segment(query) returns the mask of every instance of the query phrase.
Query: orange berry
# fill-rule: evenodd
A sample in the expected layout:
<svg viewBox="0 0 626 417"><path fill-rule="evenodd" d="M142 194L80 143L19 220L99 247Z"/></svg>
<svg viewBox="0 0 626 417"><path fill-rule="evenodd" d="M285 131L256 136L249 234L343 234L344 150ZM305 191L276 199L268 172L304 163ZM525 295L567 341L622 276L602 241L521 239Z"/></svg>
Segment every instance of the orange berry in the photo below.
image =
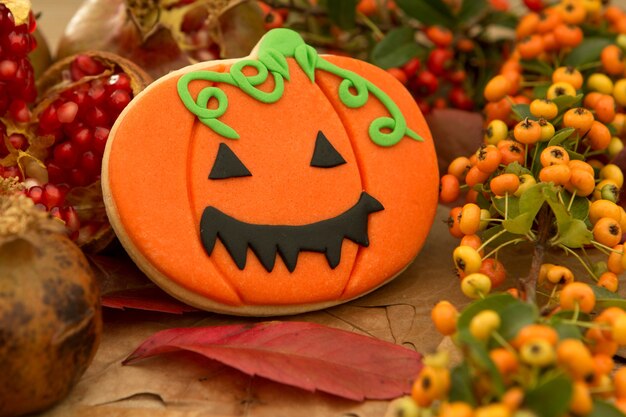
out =
<svg viewBox="0 0 626 417"><path fill-rule="evenodd" d="M581 312L590 313L595 306L595 295L591 287L587 284L580 282L571 282L565 286L561 292L559 299L561 308L565 310L574 310L577 304Z"/></svg>
<svg viewBox="0 0 626 417"><path fill-rule="evenodd" d="M506 270L503 264L499 261L493 258L488 258L483 261L480 268L479 272L489 277L491 281L491 287L495 288L501 285L506 279Z"/></svg>
<svg viewBox="0 0 626 417"><path fill-rule="evenodd" d="M595 120L593 114L588 110L582 107L573 108L565 112L563 119L563 127L570 127L575 128L581 138L591 128L593 123Z"/></svg>
<svg viewBox="0 0 626 417"><path fill-rule="evenodd" d="M607 264L608 271L609 271L615 274L622 274L625 270L623 263L622 265L622 260L624 256L623 247L624 245L620 244L612 247L613 251L611 251L608 257ZM596 200L599 201L607 201L605 200Z"/></svg>
<svg viewBox="0 0 626 417"><path fill-rule="evenodd" d="M624 55L622 50L618 45L612 44L603 48L600 57L602 64L603 68L608 74L615 75L621 75L626 68L626 64L624 64Z"/></svg>
<svg viewBox="0 0 626 417"><path fill-rule="evenodd" d="M546 278L550 283L555 284L565 285L570 283L574 281L574 276L572 272L569 268L562 266L558 265L554 265L548 269L546 274Z"/></svg>
<svg viewBox="0 0 626 417"><path fill-rule="evenodd" d="M533 144L537 142L541 137L541 128L539 124L535 121L527 118L523 121L519 122L514 129L514 136L517 141L523 144Z"/></svg>
<svg viewBox="0 0 626 417"><path fill-rule="evenodd" d="M583 342L577 339L563 339L558 345L556 351L558 364L562 367L575 379L585 381L593 379L594 367L594 362L590 352Z"/></svg>
<svg viewBox="0 0 626 417"><path fill-rule="evenodd" d="M619 399L626 399L626 367L621 367L615 371L613 378L615 390L615 396Z"/></svg>
<svg viewBox="0 0 626 417"><path fill-rule="evenodd" d="M461 238L465 235L460 231L460 216L462 207L455 207L451 209L448 217L447 222L450 234L457 238Z"/></svg>
<svg viewBox="0 0 626 417"><path fill-rule="evenodd" d="M569 156L566 150L562 146L556 145L558 146L549 146L542 151L540 155L540 161L543 167L552 165L567 164L570 160Z"/></svg>
<svg viewBox="0 0 626 417"><path fill-rule="evenodd" d="M494 172L498 167L500 163L502 158L501 153L496 146L489 145L487 146L481 146L476 153L477 159L476 167L482 172L490 174Z"/></svg>
<svg viewBox="0 0 626 417"><path fill-rule="evenodd" d="M589 173L591 176L595 175L593 167L588 163L580 160L570 160L567 164L571 171L578 170L582 170Z"/></svg>
<svg viewBox="0 0 626 417"><path fill-rule="evenodd" d="M444 300L437 303L431 311L431 318L436 328L442 335L447 336L455 333L457 320L459 314L457 309L449 302Z"/></svg>
<svg viewBox="0 0 626 417"><path fill-rule="evenodd" d="M475 185L483 183L489 178L490 174L482 172L477 166L472 166L468 172L465 178L465 183L470 187L474 187Z"/></svg>
<svg viewBox="0 0 626 417"><path fill-rule="evenodd" d="M497 146L501 153L501 163L507 165L516 162L523 164L524 162L524 150L520 143L516 142L512 140L503 140L499 142Z"/></svg>
<svg viewBox="0 0 626 417"><path fill-rule="evenodd" d="M602 123L594 120L586 136L585 140L593 150L603 150L607 148L611 140L611 134L608 128Z"/></svg>
<svg viewBox="0 0 626 417"><path fill-rule="evenodd" d="M448 167L447 173L455 176L460 180L464 178L467 173L467 171L471 168L471 164L469 159L465 157L457 157L452 161Z"/></svg>
<svg viewBox="0 0 626 417"><path fill-rule="evenodd" d="M485 87L484 92L484 96L487 101L492 102L496 102L504 98L507 94L511 87L511 83L508 78L502 75L497 75L489 81Z"/></svg>
<svg viewBox="0 0 626 417"><path fill-rule="evenodd" d="M614 120L616 115L615 110L615 99L610 95L602 95L595 104L596 105L592 107L595 112L595 118L599 121L606 124L610 123Z"/></svg>
<svg viewBox="0 0 626 417"><path fill-rule="evenodd" d="M598 279L597 285L606 289L614 293L618 290L619 281L617 276L614 272L607 271L600 275Z"/></svg>
<svg viewBox="0 0 626 417"><path fill-rule="evenodd" d="M442 26L435 25L427 28L425 32L426 37L438 47L445 48L452 44L453 36L452 32L448 29Z"/></svg>
<svg viewBox="0 0 626 417"><path fill-rule="evenodd" d="M572 85L576 89L582 88L583 82L583 77L581 73L576 68L569 66L563 66L565 67L560 67L555 70L552 75L552 79L553 83L566 82Z"/></svg>
<svg viewBox="0 0 626 417"><path fill-rule="evenodd" d="M550 100L546 99L536 99L531 102L530 107L530 112L536 117L540 118L544 118L548 120L554 119L558 114L558 107L555 103Z"/></svg>
<svg viewBox="0 0 626 417"><path fill-rule="evenodd" d="M443 203L449 203L454 201L458 199L460 195L460 186L458 178L450 174L445 174L447 175L442 176L440 182L440 201Z"/></svg>
<svg viewBox="0 0 626 417"><path fill-rule="evenodd" d="M540 22L540 16L536 13L528 13L521 17L516 28L516 35L518 40L529 36L536 32L538 26Z"/></svg>
<svg viewBox="0 0 626 417"><path fill-rule="evenodd" d="M519 177L517 175L510 173L504 173L506 174L501 174L492 178L490 182L490 188L493 193L497 196L504 196L507 194L511 195L515 193L519 187L520 183Z"/></svg>
<svg viewBox="0 0 626 417"><path fill-rule="evenodd" d="M573 25L577 25L581 23L585 20L587 13L585 8L580 1L574 0L563 0L557 9L563 21L568 24Z"/></svg>
<svg viewBox="0 0 626 417"><path fill-rule="evenodd" d="M619 244L622 236L622 231L618 221L608 217L603 217L597 221L592 230L594 239L601 244L606 246L613 247Z"/></svg>
<svg viewBox="0 0 626 417"><path fill-rule="evenodd" d="M605 94L595 91L591 91L585 95L583 103L584 107L588 108L589 109L594 109L598 102Z"/></svg>
<svg viewBox="0 0 626 417"><path fill-rule="evenodd" d="M560 185L564 186L569 182L571 175L571 170L567 165L561 164L559 165L553 165L542 168L539 173L539 177L542 182L551 182L556 185Z"/></svg>
<svg viewBox="0 0 626 417"><path fill-rule="evenodd" d="M523 345L534 340L547 340L552 346L556 345L559 338L558 334L555 329L549 326L540 324L531 324L522 328L511 342L512 346L518 349Z"/></svg>
<svg viewBox="0 0 626 417"><path fill-rule="evenodd" d="M427 407L435 400L443 398L448 392L450 385L450 378L449 371L444 368L437 368L430 366L423 367L413 385L411 395L418 405L422 407Z"/></svg>
<svg viewBox="0 0 626 417"><path fill-rule="evenodd" d="M539 23L537 24L536 31L541 34L546 34L552 31L556 26L562 22L561 15L553 9L546 9L541 13L539 15Z"/></svg>
<svg viewBox="0 0 626 417"><path fill-rule="evenodd" d="M461 213L460 224L460 228L462 232L466 235L472 235L476 233L479 229L480 225L480 214L481 210L479 206L472 203L468 203L463 206Z"/></svg>
<svg viewBox="0 0 626 417"><path fill-rule="evenodd" d="M573 386L572 396L570 402L569 408L571 412L577 415L587 415L592 411L593 407L593 401L588 387L586 383L580 381L574 381Z"/></svg>
<svg viewBox="0 0 626 417"><path fill-rule="evenodd" d="M489 102L485 105L485 109L486 121L489 122L497 119L505 121L510 117L512 108L510 103L505 97L500 100L495 102Z"/></svg>
<svg viewBox="0 0 626 417"><path fill-rule="evenodd" d="M519 53L522 58L528 60L536 58L544 52L542 37L538 34L534 34L521 39L517 44L517 49Z"/></svg>
<svg viewBox="0 0 626 417"><path fill-rule="evenodd" d="M613 219L619 222L621 218L621 211L620 206L608 200L601 199L592 202L589 208L589 219L594 226L602 217L608 217Z"/></svg>
<svg viewBox="0 0 626 417"><path fill-rule="evenodd" d="M510 376L517 372L519 366L519 362L515 354L514 354L505 348L498 348L490 350L489 354L491 359L502 376Z"/></svg>
<svg viewBox="0 0 626 417"><path fill-rule="evenodd" d="M585 197L593 193L595 186L595 180L593 175L584 170L571 170L571 173L569 181L565 186L568 191L579 196Z"/></svg>
<svg viewBox="0 0 626 417"><path fill-rule="evenodd" d="M579 45L582 41L584 36L581 28L576 26L569 25L563 24L558 24L553 31L557 44L563 47L575 47Z"/></svg>

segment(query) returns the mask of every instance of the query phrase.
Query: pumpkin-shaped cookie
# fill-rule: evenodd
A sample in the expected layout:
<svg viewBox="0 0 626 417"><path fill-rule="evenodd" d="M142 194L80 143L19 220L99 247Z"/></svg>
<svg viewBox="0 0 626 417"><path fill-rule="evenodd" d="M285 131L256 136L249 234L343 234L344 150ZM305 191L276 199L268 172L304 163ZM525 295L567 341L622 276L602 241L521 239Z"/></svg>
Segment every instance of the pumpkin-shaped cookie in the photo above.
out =
<svg viewBox="0 0 626 417"><path fill-rule="evenodd" d="M288 29L275 29L264 36L249 58L201 63L176 71L154 82L132 101L113 126L104 159L102 179L107 212L119 239L142 270L163 289L187 303L207 310L244 315L270 315L289 314L332 306L360 296L391 280L406 268L421 249L435 215L438 184L436 158L430 132L412 97L394 77L374 66L351 58L319 55L296 34Z"/></svg>

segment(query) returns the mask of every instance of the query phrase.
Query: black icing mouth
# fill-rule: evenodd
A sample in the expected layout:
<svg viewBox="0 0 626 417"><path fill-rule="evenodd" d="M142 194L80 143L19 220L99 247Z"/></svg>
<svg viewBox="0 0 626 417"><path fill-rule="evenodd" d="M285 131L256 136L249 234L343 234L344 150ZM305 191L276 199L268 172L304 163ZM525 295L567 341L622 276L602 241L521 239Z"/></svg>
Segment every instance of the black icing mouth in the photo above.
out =
<svg viewBox="0 0 626 417"><path fill-rule="evenodd" d="M290 272L295 271L299 252L304 251L324 253L330 267L334 269L340 261L343 238L348 239L364 247L369 246L368 231L368 215L385 209L380 202L365 192L362 192L358 201L354 206L336 217L309 224L297 226L273 225L260 225L242 222L224 213L212 206L205 208L200 222L200 236L206 252L211 255L218 237L222 242L240 270L245 269L248 247L250 247L266 270L270 272L274 269L277 251Z"/></svg>

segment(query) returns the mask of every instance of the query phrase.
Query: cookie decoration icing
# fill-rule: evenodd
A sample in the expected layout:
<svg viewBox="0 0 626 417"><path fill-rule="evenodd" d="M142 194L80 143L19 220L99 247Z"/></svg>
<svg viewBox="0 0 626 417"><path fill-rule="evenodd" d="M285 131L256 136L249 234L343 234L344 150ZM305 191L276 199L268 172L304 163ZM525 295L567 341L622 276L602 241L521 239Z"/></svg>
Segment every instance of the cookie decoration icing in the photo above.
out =
<svg viewBox="0 0 626 417"><path fill-rule="evenodd" d="M362 295L393 279L409 265L421 248L434 218L438 192L438 172L432 139L426 123L410 94L388 72L353 58L319 55L294 32L277 28L264 36L250 56L237 60L207 62L189 66L157 80L131 102L112 128L104 159L102 177L107 212L118 237L138 266L159 286L182 301L207 310L242 315L272 315L291 314L335 305Z"/></svg>

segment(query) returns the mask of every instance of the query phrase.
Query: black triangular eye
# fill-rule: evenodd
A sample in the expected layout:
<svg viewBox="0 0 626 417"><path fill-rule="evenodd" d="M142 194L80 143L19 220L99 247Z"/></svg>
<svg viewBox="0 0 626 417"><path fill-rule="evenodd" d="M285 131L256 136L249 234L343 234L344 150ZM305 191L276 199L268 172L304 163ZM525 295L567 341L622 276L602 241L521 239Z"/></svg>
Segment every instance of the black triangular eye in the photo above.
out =
<svg viewBox="0 0 626 417"><path fill-rule="evenodd" d="M341 156L320 130L317 135L313 156L311 160L310 165L314 167L329 168L344 164L346 163L345 159Z"/></svg>
<svg viewBox="0 0 626 417"><path fill-rule="evenodd" d="M240 177L251 176L250 172L233 152L225 143L221 143L213 166L209 175L209 179L225 179L235 177Z"/></svg>

